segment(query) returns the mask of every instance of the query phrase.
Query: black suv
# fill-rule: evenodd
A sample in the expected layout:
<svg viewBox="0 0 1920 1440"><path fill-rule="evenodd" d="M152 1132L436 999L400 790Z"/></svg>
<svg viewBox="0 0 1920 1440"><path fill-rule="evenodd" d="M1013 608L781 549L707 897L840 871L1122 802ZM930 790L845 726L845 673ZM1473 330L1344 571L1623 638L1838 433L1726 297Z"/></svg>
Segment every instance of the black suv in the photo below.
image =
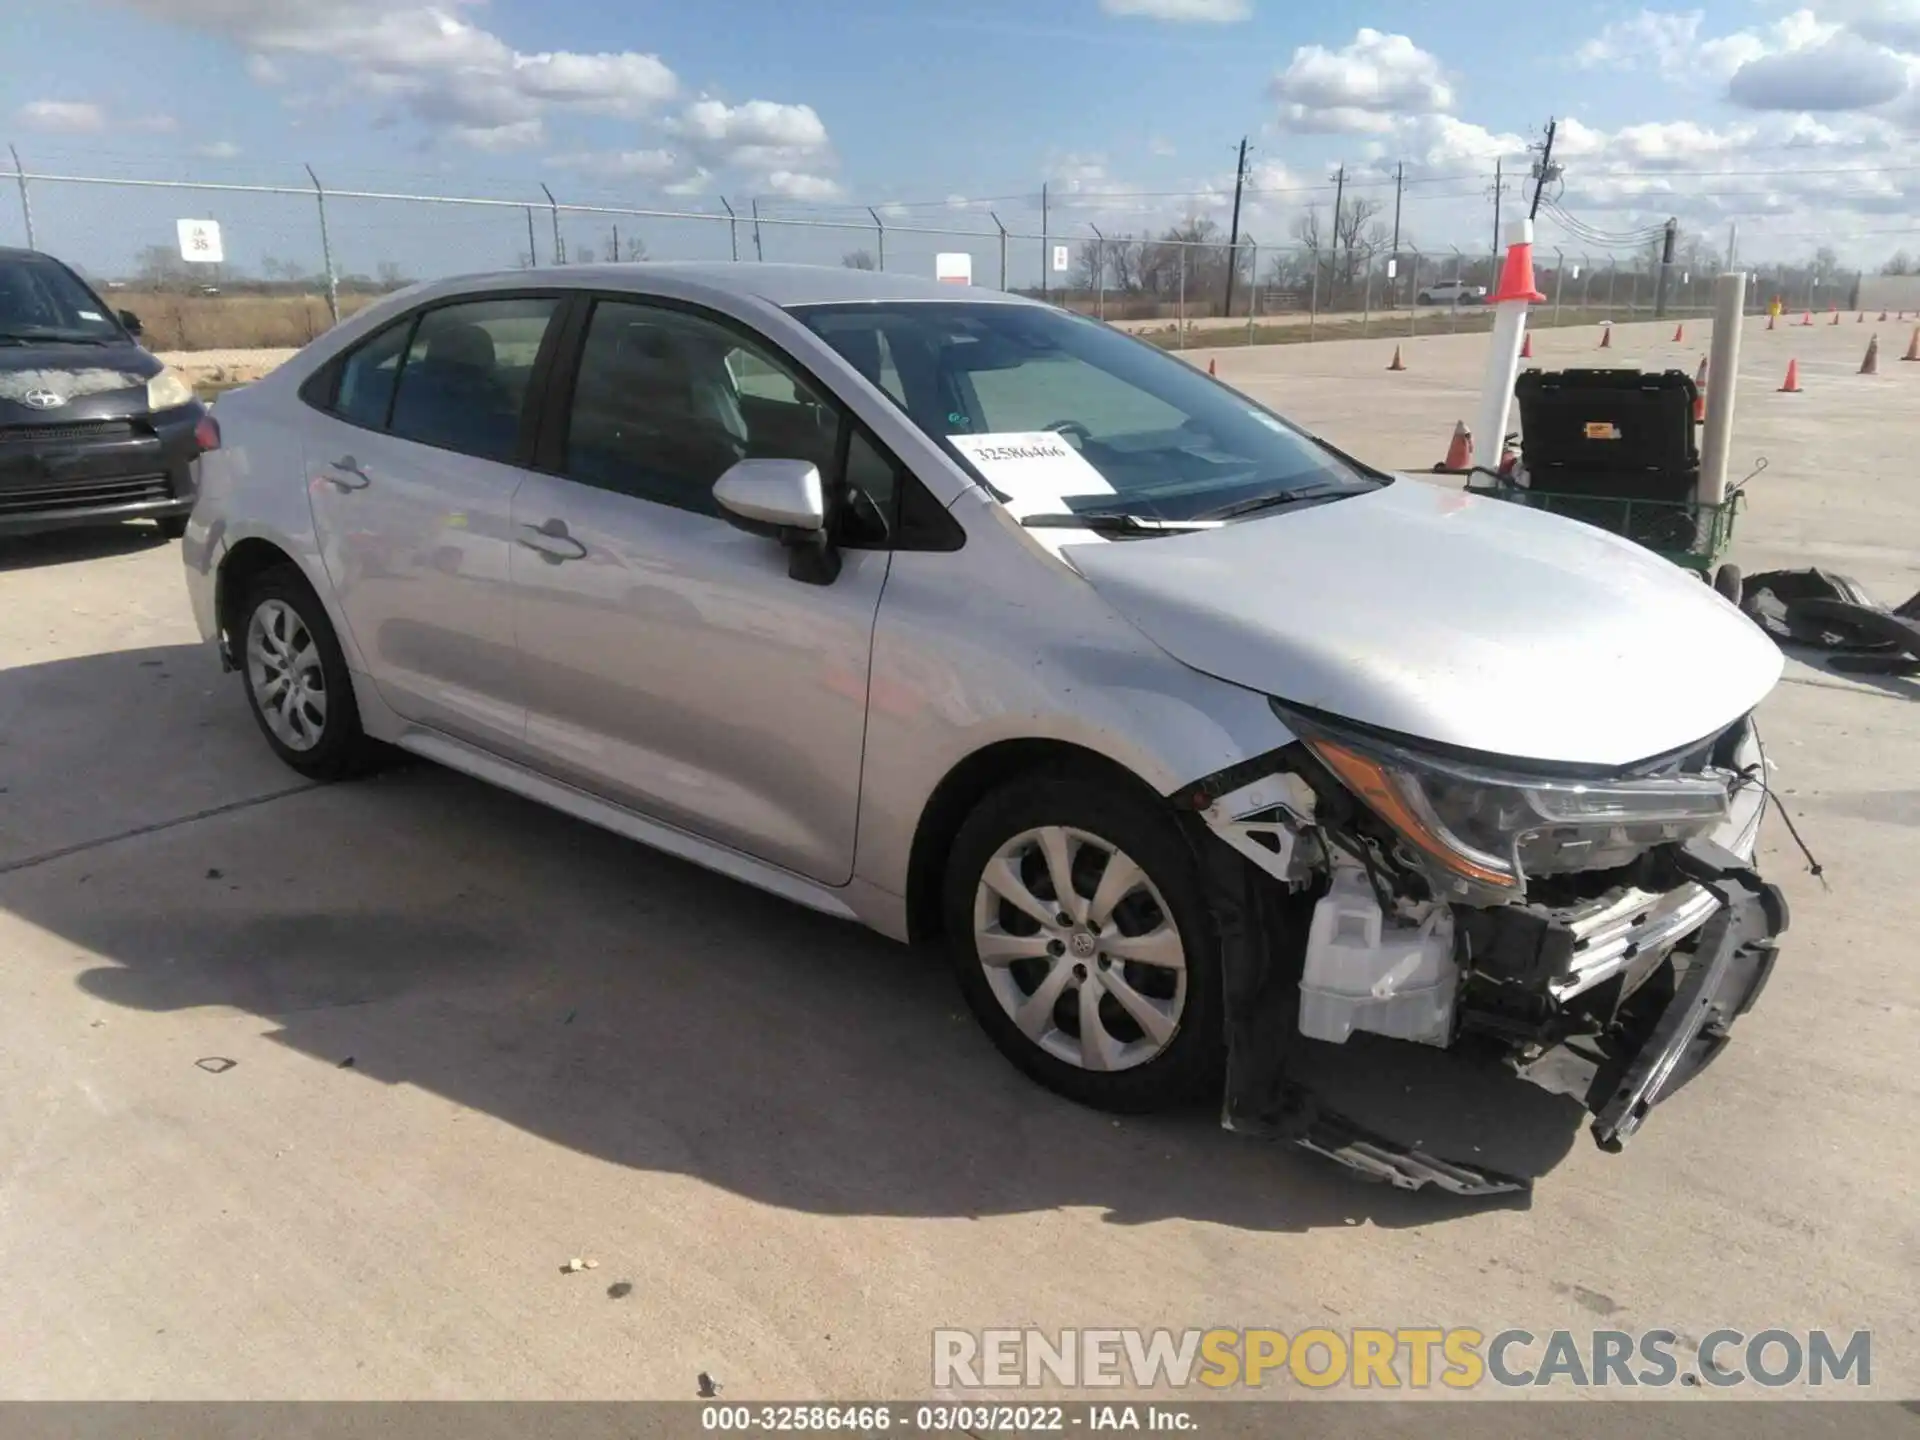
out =
<svg viewBox="0 0 1920 1440"><path fill-rule="evenodd" d="M80 277L62 262L36 251L0 248L0 537L132 519L152 519L169 538L181 535L196 492L190 461L219 442L215 422L183 378L138 344L139 320L127 312L112 312Z"/></svg>

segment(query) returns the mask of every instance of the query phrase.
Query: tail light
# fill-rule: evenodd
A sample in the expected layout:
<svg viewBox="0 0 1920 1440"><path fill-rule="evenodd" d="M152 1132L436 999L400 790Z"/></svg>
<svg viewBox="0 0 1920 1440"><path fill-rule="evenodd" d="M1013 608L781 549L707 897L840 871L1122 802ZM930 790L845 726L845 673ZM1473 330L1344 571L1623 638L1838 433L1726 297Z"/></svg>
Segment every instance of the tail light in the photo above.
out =
<svg viewBox="0 0 1920 1440"><path fill-rule="evenodd" d="M217 450L221 444L221 432L218 422L210 412L201 416L195 426L193 434L197 449L202 453Z"/></svg>

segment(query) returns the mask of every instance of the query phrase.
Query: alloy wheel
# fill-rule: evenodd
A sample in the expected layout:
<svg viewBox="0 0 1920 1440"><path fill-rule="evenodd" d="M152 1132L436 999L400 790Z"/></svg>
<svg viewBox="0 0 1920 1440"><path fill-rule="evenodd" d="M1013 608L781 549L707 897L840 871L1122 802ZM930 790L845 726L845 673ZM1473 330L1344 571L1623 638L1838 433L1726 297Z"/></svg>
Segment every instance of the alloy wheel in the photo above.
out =
<svg viewBox="0 0 1920 1440"><path fill-rule="evenodd" d="M1112 1072L1134 1068L1158 1057L1175 1038L1186 1002L1188 977L1183 943L1166 901L1143 868L1116 846L1089 832L1062 826L1044 826L1013 836L992 855L978 882L974 906L974 947L993 995L1026 1038L1062 1062L1090 1071Z"/></svg>
<svg viewBox="0 0 1920 1440"><path fill-rule="evenodd" d="M301 752L312 750L324 737L327 720L328 698L322 659L313 636L296 610L280 599L266 599L253 610L246 636L247 680L260 715L275 738L290 750Z"/></svg>

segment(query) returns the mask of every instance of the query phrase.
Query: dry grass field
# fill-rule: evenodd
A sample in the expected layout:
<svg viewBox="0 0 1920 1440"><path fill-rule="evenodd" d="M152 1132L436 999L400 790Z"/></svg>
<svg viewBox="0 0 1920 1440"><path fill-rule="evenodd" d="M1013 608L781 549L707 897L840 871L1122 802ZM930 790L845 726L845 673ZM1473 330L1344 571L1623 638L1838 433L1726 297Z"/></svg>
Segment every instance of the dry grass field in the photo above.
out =
<svg viewBox="0 0 1920 1440"><path fill-rule="evenodd" d="M261 294L202 294L128 288L111 292L106 298L118 309L129 310L142 320L144 345L156 351L194 351L216 349L284 349L302 346L329 328L330 320L325 294L285 295ZM378 298L376 294L344 291L338 297L343 318Z"/></svg>

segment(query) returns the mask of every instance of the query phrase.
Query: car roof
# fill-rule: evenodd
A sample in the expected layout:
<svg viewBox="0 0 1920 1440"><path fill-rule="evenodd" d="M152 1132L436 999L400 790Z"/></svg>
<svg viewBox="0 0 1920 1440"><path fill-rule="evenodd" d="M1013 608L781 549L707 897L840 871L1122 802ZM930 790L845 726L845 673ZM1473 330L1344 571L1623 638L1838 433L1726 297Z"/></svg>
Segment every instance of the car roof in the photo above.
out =
<svg viewBox="0 0 1920 1440"><path fill-rule="evenodd" d="M689 295L702 291L750 297L781 308L814 304L915 301L1024 304L1038 303L997 290L938 282L920 277L835 266L755 262L642 262L547 266L439 281L435 291L479 283L524 285L556 282L571 287Z"/></svg>

